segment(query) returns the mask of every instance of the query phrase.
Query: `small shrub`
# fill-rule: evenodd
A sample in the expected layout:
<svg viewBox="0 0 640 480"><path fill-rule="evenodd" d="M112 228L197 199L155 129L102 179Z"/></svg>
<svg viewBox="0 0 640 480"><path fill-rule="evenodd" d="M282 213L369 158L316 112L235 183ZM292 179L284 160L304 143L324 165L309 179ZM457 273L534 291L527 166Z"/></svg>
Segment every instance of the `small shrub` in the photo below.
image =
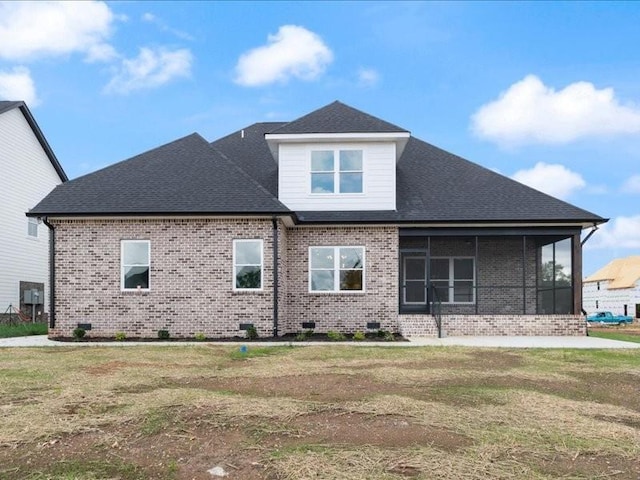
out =
<svg viewBox="0 0 640 480"><path fill-rule="evenodd" d="M304 331L298 333L295 338L296 341L305 341L309 339L313 336L315 330L311 329L306 329L308 330L302 330Z"/></svg>
<svg viewBox="0 0 640 480"><path fill-rule="evenodd" d="M246 338L252 340L258 339L259 337L257 330L255 326L249 326L246 330Z"/></svg>
<svg viewBox="0 0 640 480"><path fill-rule="evenodd" d="M385 332L385 333L384 337L383 337L385 341L395 341L395 335L391 332Z"/></svg>
<svg viewBox="0 0 640 480"><path fill-rule="evenodd" d="M364 332L360 331L356 331L353 335L353 340L356 341L362 341L366 339L366 336Z"/></svg>
<svg viewBox="0 0 640 480"><path fill-rule="evenodd" d="M121 331L119 331L115 333L115 340L118 341L124 341L126 338L126 333Z"/></svg>
<svg viewBox="0 0 640 480"><path fill-rule="evenodd" d="M84 337L86 333L86 330L82 328L77 328L73 330L73 337L76 339L80 339Z"/></svg>
<svg viewBox="0 0 640 480"><path fill-rule="evenodd" d="M206 335L203 333L200 332L196 333L194 337L196 341L205 341L206 339Z"/></svg>
<svg viewBox="0 0 640 480"><path fill-rule="evenodd" d="M346 336L342 333L337 331L328 331L327 334L328 339L332 341L342 341L346 340Z"/></svg>
<svg viewBox="0 0 640 480"><path fill-rule="evenodd" d="M389 332L386 331L382 329L379 329L376 333L377 337L380 338L385 338L386 336Z"/></svg>
<svg viewBox="0 0 640 480"><path fill-rule="evenodd" d="M158 338L161 339L165 340L170 338L170 334L168 330L163 329L158 331Z"/></svg>

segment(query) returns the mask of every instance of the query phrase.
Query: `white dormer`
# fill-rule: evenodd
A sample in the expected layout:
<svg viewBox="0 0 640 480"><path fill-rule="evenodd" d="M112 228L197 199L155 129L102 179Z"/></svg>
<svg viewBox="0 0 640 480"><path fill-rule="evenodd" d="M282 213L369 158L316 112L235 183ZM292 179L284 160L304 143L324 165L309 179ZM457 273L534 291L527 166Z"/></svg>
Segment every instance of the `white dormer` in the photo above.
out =
<svg viewBox="0 0 640 480"><path fill-rule="evenodd" d="M396 164L410 136L408 132L337 102L264 136L278 164L278 199L293 211L333 211L396 210ZM379 124L381 131L374 131ZM362 132L362 125L368 130ZM346 121L341 115L348 117Z"/></svg>

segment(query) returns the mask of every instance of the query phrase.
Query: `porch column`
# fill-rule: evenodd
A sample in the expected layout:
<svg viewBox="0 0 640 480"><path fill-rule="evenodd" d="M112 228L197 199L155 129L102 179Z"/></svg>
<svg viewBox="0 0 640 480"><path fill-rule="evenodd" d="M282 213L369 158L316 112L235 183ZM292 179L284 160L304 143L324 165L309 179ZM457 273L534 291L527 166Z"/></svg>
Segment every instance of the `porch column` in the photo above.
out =
<svg viewBox="0 0 640 480"><path fill-rule="evenodd" d="M581 314L582 310L582 257L581 234L580 231L572 236L572 274L573 296L573 314Z"/></svg>

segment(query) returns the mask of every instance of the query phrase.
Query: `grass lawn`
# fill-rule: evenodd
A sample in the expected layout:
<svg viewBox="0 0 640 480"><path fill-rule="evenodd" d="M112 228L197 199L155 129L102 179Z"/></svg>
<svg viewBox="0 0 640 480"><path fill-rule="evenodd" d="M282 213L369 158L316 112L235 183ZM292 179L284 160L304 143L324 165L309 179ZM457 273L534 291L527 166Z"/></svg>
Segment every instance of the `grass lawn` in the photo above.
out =
<svg viewBox="0 0 640 480"><path fill-rule="evenodd" d="M636 322L631 324L602 326L596 325L589 326L588 335L590 336L615 340L640 343L640 325Z"/></svg>
<svg viewBox="0 0 640 480"><path fill-rule="evenodd" d="M19 323L21 324L14 325L0 324L0 338L18 337L22 336L37 335L43 335L47 334L47 323Z"/></svg>
<svg viewBox="0 0 640 480"><path fill-rule="evenodd" d="M623 341L633 342L640 343L640 335L621 332L615 331L601 331L590 331L589 336L609 339Z"/></svg>
<svg viewBox="0 0 640 480"><path fill-rule="evenodd" d="M249 347L249 354L240 354L234 346L169 346L0 349L0 479L60 480L135 479L213 479L208 470L221 466L231 479L497 479L608 478L637 480L640 476L640 354L629 350L525 350L450 348L374 348L330 345L318 347Z"/></svg>

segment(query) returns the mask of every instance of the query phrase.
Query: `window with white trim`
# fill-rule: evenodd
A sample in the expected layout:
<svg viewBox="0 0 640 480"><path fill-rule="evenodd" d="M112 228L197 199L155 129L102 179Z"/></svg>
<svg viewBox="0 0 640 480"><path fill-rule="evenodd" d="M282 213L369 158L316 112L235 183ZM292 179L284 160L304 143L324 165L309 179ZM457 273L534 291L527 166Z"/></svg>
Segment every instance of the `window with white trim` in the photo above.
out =
<svg viewBox="0 0 640 480"><path fill-rule="evenodd" d="M121 240L121 288L123 291L136 290L149 290L150 286L150 240Z"/></svg>
<svg viewBox="0 0 640 480"><path fill-rule="evenodd" d="M311 193L318 194L355 194L363 193L363 150L351 150L333 149L331 150L315 150L311 151L311 165L310 169L311 185Z"/></svg>
<svg viewBox="0 0 640 480"><path fill-rule="evenodd" d="M240 291L247 290L262 290L263 280L263 241L259 239L233 240L233 259L234 269L233 288Z"/></svg>
<svg viewBox="0 0 640 480"><path fill-rule="evenodd" d="M364 247L322 246L322 247L309 247L310 266L309 271L309 292L351 292L364 290L364 266L365 262L364 253Z"/></svg>
<svg viewBox="0 0 640 480"><path fill-rule="evenodd" d="M36 238L38 237L38 219L33 217L28 217L28 236Z"/></svg>
<svg viewBox="0 0 640 480"><path fill-rule="evenodd" d="M472 257L432 257L430 261L430 277L431 285L435 288L440 302L445 303L475 303L475 259Z"/></svg>

